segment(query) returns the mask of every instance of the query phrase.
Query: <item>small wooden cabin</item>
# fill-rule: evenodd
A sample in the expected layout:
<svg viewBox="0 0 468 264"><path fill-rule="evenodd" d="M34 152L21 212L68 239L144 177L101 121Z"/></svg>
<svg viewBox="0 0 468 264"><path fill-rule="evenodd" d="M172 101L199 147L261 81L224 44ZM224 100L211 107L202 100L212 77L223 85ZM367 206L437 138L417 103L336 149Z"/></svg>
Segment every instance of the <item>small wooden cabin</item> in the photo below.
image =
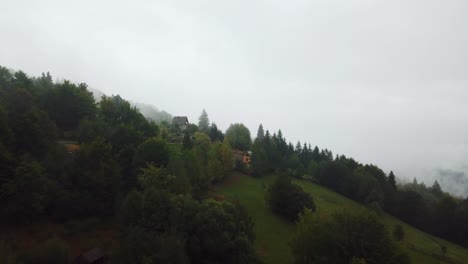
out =
<svg viewBox="0 0 468 264"><path fill-rule="evenodd" d="M185 116L175 116L172 121L172 125L176 127L181 131L185 131L187 128L189 124L188 118Z"/></svg>
<svg viewBox="0 0 468 264"><path fill-rule="evenodd" d="M248 164L250 164L251 160L251 152L249 151L233 150L233 153L235 160L239 160L243 163L247 165Z"/></svg>

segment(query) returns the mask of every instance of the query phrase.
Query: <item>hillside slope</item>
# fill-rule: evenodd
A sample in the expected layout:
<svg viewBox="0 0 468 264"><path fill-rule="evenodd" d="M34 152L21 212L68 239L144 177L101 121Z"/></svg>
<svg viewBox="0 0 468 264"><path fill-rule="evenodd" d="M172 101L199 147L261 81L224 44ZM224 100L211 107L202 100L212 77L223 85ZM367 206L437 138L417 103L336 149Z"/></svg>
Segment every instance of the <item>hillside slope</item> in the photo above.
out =
<svg viewBox="0 0 468 264"><path fill-rule="evenodd" d="M224 195L227 200L233 200L237 199L245 206L255 222L255 226L256 240L255 245L257 252L265 263L292 263L292 256L288 245L291 235L294 230L294 226L271 213L265 205L264 200L264 196L267 186L274 180L275 176L271 175L260 178L254 178L241 174L237 173L232 175L229 180L217 188L218 192ZM443 263L468 263L468 250L454 244L441 239L436 238L410 226L391 216L384 214L381 219L388 227L392 227L396 224L400 224L404 227L405 233L404 246L412 259L412 263L423 263L432 264ZM318 209L317 213L325 215L340 209L356 210L363 207L363 206L347 198L314 183L300 180L294 180L294 183L298 184L306 191L312 194ZM442 255L441 246L447 246L447 252L445 257Z"/></svg>

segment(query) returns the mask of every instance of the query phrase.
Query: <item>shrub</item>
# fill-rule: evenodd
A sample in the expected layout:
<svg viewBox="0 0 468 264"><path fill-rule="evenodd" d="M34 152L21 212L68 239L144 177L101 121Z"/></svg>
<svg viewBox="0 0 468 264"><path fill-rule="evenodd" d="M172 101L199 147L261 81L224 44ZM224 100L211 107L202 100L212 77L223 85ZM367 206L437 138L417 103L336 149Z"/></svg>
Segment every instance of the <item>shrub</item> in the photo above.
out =
<svg viewBox="0 0 468 264"><path fill-rule="evenodd" d="M2 240L0 240L0 263L5 264L14 264L18 263L17 255L15 253L11 246L6 241Z"/></svg>
<svg viewBox="0 0 468 264"><path fill-rule="evenodd" d="M288 176L278 176L274 183L268 188L266 195L266 202L272 211L282 216L290 221L296 221L305 208L308 208L315 212L316 207L313 198L308 193L304 192L300 186L293 184Z"/></svg>
<svg viewBox="0 0 468 264"><path fill-rule="evenodd" d="M360 212L339 211L334 213L329 219L307 212L300 218L296 232L290 244L296 263L304 263L304 259L308 263L332 263L339 264L360 263L401 264L410 263L409 257L403 253L397 244L393 242L385 227L379 220L375 214L364 211Z"/></svg>
<svg viewBox="0 0 468 264"><path fill-rule="evenodd" d="M71 263L72 259L69 245L63 240L54 236L53 238L49 239L44 243L40 243L40 244L23 253L22 259L25 264L64 264Z"/></svg>
<svg viewBox="0 0 468 264"><path fill-rule="evenodd" d="M401 241L403 240L405 235L403 227L399 224L398 224L394 226L393 235L396 241Z"/></svg>

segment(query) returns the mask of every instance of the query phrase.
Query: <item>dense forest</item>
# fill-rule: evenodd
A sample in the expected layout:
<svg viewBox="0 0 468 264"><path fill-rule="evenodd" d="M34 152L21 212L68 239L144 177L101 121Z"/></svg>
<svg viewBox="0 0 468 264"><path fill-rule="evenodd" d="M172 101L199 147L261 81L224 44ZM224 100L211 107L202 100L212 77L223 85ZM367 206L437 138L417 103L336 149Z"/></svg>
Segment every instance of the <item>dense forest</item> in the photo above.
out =
<svg viewBox="0 0 468 264"><path fill-rule="evenodd" d="M196 124L189 124L183 129L166 121L148 119L128 101L118 96L104 96L97 102L85 84L75 84L69 81L54 82L49 73L36 77L29 77L23 72L0 67L0 223L2 229L21 227L40 222L61 224L71 220L95 218L112 225L121 234L118 246L110 258L111 263L257 263L258 259L253 248L254 239L253 222L243 206L235 201L227 201L212 194L212 186L222 183L235 170L256 177L271 173L282 175L268 189L268 196L264 198L271 210L288 221L297 222L301 231L290 244L299 264L305 250L299 250L303 245L317 243L315 233L334 245L330 232L322 231L341 228L344 241L374 241L359 248L333 249L332 245L321 251L316 246L308 251L309 263L403 263L410 262L374 215L339 212L329 222L323 223L314 218L315 203L313 198L291 182L290 178L295 177L315 182L368 206L377 214L387 212L427 232L468 247L468 199L456 198L443 191L436 181L430 188L416 181L410 184L398 185L393 171L387 174L375 165L362 164L344 155L333 156L331 151L298 142L295 146L287 141L280 130L272 134L260 125L253 141L249 129L242 124L232 124L224 134L209 118L205 109ZM63 253L50 255L41 247L19 249L0 236L0 261L7 263L53 263L68 263L70 258L65 241L55 237L41 246ZM252 152L252 162L248 164L236 159L233 150ZM370 228L363 237L352 237L364 227ZM370 246L379 242L379 247Z"/></svg>
<svg viewBox="0 0 468 264"><path fill-rule="evenodd" d="M157 124L147 119L127 101L117 96L104 96L97 104L85 84L74 84L68 81L54 83L49 73L37 78L30 78L23 72L13 72L5 68L0 68L0 213L2 226L26 226L34 222L45 221L63 223L71 219L86 219L91 217L112 221L116 219L123 238L114 261L124 263L164 263L183 262L204 263L208 262L249 263L254 262L252 223L249 217L238 204L206 199L211 184L223 180L233 169L233 155L229 145L198 131L197 126L191 126L185 134L184 144L179 144L184 136L179 130L167 123ZM52 263L34 250L20 254L11 264L21 260L26 263Z"/></svg>

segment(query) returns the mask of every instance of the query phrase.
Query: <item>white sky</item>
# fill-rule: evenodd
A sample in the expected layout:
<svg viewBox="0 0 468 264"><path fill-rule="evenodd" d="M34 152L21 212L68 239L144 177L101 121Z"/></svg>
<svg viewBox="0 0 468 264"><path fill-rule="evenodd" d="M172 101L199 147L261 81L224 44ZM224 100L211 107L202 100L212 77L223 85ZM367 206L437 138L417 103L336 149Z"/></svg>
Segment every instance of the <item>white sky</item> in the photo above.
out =
<svg viewBox="0 0 468 264"><path fill-rule="evenodd" d="M186 115L195 123L203 107L220 128L226 129L230 123L244 122L255 135L259 123L271 130L282 129L284 135L293 142L300 140L351 156L362 162L377 164L387 171L394 170L399 177L433 180L439 168L468 172L468 0L397 0L245 1L58 1L40 1L2 0L0 4L0 65L23 70L34 76L49 70L54 77L89 83L91 87L109 94L119 94L126 99L152 104L175 115Z"/></svg>

